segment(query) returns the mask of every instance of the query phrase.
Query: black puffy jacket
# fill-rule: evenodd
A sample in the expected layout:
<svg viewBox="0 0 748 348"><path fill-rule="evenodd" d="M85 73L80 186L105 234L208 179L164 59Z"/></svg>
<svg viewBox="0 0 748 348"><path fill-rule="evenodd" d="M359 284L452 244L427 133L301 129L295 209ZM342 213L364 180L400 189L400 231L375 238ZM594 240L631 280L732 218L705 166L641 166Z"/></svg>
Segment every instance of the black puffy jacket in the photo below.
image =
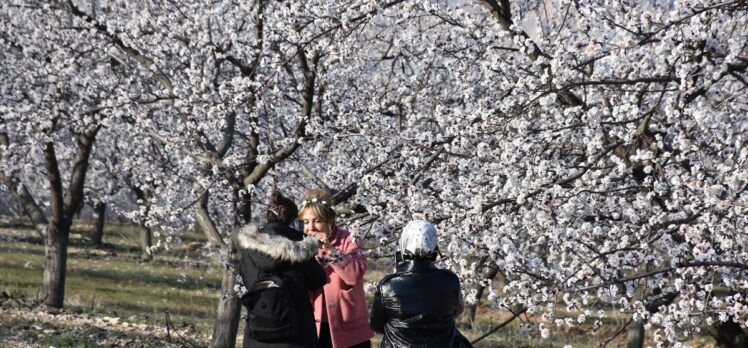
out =
<svg viewBox="0 0 748 348"><path fill-rule="evenodd" d="M463 308L459 279L455 274L449 271L436 268L431 260L422 259L404 261L399 265L397 273L386 276L378 283L370 318L370 325L373 330L383 334L381 347L421 347L425 348L448 347L470 347L469 342L460 334L455 325L455 317L461 313Z"/></svg>
<svg viewBox="0 0 748 348"><path fill-rule="evenodd" d="M252 284L258 277L260 271L280 273L293 280L293 283L302 285L293 289L294 302L298 305L297 309L300 316L300 332L297 337L281 342L259 342L249 337L249 331L245 329L243 347L292 347L296 348L307 347L316 347L317 335L311 304L307 294L307 290L315 290L322 287L327 281L327 277L323 269L314 258L319 248L319 241L312 237L305 237L302 233L282 224L272 223L259 230L252 224L243 227L238 234L238 239L241 249L241 274L246 286Z"/></svg>

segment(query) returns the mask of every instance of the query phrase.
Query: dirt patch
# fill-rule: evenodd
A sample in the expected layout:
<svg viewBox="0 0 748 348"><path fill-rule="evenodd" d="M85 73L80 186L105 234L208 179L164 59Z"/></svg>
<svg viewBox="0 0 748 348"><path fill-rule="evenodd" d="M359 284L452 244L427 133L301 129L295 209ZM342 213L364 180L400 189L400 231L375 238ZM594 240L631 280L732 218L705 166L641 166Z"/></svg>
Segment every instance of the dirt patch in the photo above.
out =
<svg viewBox="0 0 748 348"><path fill-rule="evenodd" d="M118 317L85 313L76 313L70 310L64 309L59 314L50 314L38 307L34 308L29 304L4 296L0 303L0 347L48 347L53 346L57 348L68 347L133 347L137 348L154 347L164 348L179 347L206 347L207 338L191 332L190 328L177 328L171 325L167 328L166 324L159 326L143 323L125 321Z"/></svg>

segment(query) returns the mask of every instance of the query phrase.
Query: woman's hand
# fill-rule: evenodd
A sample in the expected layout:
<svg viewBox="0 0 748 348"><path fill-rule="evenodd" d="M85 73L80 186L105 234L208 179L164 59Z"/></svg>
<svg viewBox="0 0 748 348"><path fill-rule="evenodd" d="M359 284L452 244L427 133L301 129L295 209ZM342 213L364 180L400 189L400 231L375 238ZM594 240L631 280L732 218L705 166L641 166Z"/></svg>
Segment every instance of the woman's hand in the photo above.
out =
<svg viewBox="0 0 748 348"><path fill-rule="evenodd" d="M321 250L329 250L329 245L328 234L324 232L309 232L309 234L319 240L321 244L320 247Z"/></svg>
<svg viewBox="0 0 748 348"><path fill-rule="evenodd" d="M331 262L335 261L327 255L329 254L325 251L323 251L322 254L318 255L315 256L316 261L323 267L327 267Z"/></svg>

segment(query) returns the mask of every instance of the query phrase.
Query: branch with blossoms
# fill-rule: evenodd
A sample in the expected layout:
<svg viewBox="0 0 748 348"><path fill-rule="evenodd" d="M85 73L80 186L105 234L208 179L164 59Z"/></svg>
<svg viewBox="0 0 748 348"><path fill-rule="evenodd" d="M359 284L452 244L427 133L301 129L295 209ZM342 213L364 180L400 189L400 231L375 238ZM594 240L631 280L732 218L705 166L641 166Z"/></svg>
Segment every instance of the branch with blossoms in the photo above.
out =
<svg viewBox="0 0 748 348"><path fill-rule="evenodd" d="M693 261L689 262L680 263L675 266L648 272L624 278L612 280L603 283L580 287L562 288L562 291L578 292L582 292L600 288L608 287L612 285L622 285L626 283L652 277L659 274L670 273L678 269L697 268L719 267L732 268L744 271L748 271L748 264L726 261Z"/></svg>

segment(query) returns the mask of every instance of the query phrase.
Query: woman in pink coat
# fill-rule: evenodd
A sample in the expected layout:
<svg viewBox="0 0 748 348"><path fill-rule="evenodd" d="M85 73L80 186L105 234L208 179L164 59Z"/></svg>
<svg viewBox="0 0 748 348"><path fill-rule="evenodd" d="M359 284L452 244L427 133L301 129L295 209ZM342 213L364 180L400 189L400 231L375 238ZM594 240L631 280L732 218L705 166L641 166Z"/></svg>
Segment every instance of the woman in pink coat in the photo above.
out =
<svg viewBox="0 0 748 348"><path fill-rule="evenodd" d="M334 348L371 347L370 339L375 335L368 325L369 314L363 286L363 278L367 268L367 262L360 244L348 231L335 225L335 212L332 206L332 198L324 190L312 190L305 195L299 210L299 218L303 221L305 234L311 235L320 240L320 248L317 259L323 267L330 280L322 289L310 293L319 338L317 347Z"/></svg>

